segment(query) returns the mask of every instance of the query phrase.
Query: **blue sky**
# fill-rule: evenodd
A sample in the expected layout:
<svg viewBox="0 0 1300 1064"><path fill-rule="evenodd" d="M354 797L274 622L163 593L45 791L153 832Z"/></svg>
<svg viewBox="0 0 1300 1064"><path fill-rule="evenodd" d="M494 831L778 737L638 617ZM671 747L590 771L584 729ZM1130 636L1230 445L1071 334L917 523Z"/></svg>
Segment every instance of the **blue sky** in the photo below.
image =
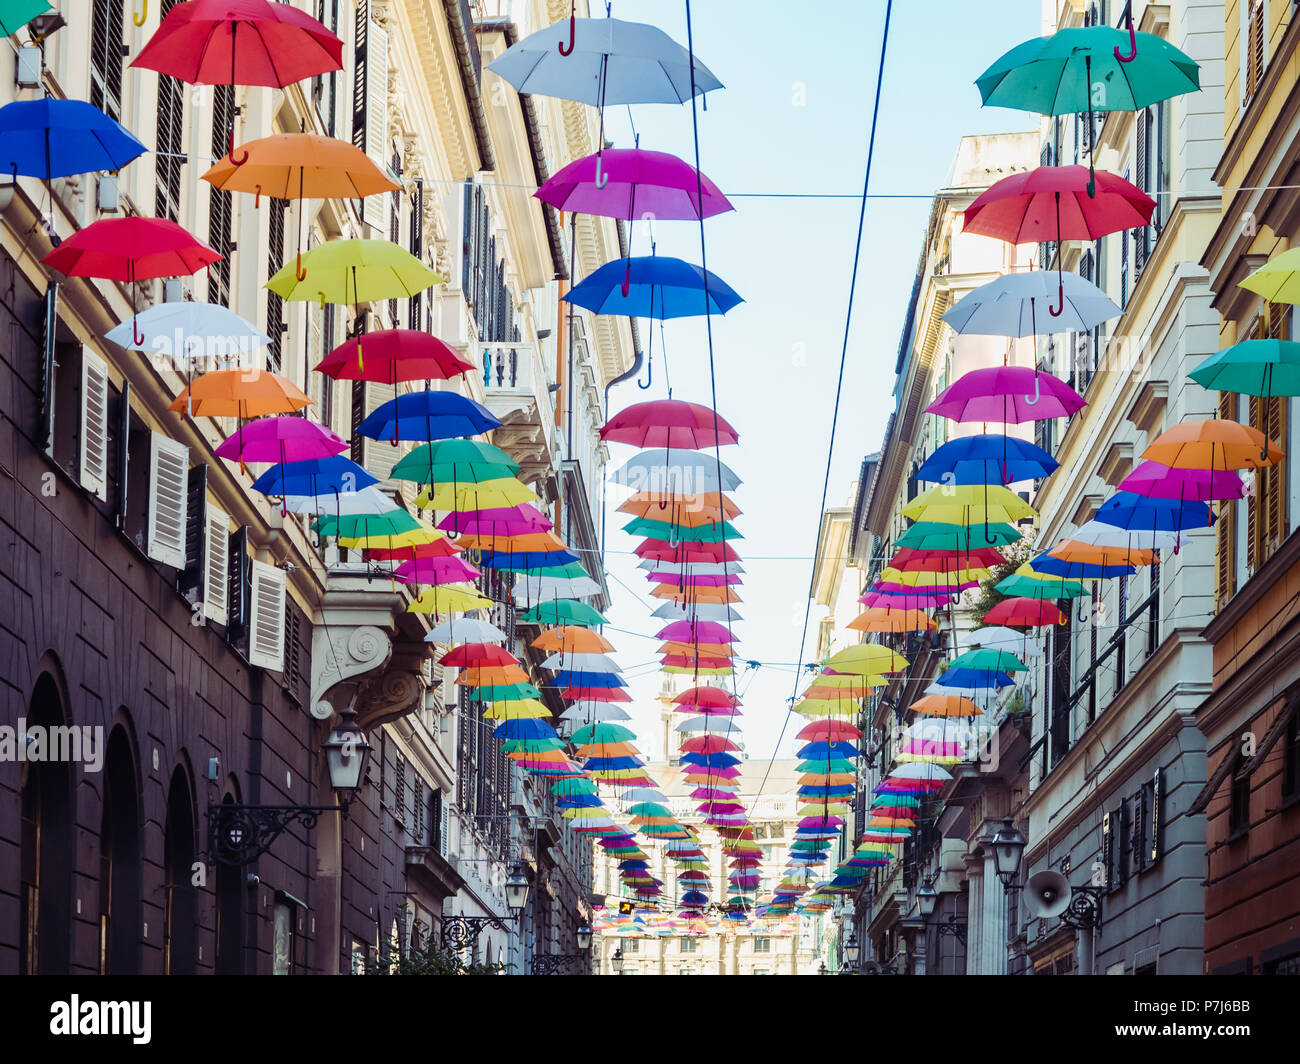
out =
<svg viewBox="0 0 1300 1064"><path fill-rule="evenodd" d="M768 663L741 679L746 743L751 758L771 758L796 684L794 668L811 570L847 298L885 6L884 0L834 0L795 18L784 4L732 0L696 0L692 5L696 54L725 84L700 113L701 167L734 201L737 211L706 222L708 265L747 301L713 324L719 412L740 432L740 445L723 449L723 459L745 480L736 494L745 574L738 657ZM878 449L892 408L893 367L929 208L928 194L945 183L961 135L1033 128L1034 117L1000 109L982 110L973 81L1000 53L1041 31L1037 0L1000 0L996 3L894 3L871 191L912 197L870 201L827 505L845 504L864 455ZM633 724L652 752L660 675L651 665L659 622L650 617L649 587L630 552L636 543L610 508L607 564L614 601L606 634L616 644L634 696ZM665 333L674 398L710 403L708 351L703 318L668 323ZM693 158L690 107L641 107L631 112L642 146ZM616 0L615 18L655 23L685 45L685 4ZM659 223L656 252L700 261L698 227L689 223ZM611 409L667 395L656 327L654 381L645 392L629 381L611 392ZM607 114L607 133L620 147L633 144L626 108ZM839 193L842 199L790 199L771 194ZM635 253L647 253L644 226L637 226ZM797 724L789 728L780 753L790 756ZM616 444L613 469L635 452ZM823 609L813 606L810 636Z"/></svg>

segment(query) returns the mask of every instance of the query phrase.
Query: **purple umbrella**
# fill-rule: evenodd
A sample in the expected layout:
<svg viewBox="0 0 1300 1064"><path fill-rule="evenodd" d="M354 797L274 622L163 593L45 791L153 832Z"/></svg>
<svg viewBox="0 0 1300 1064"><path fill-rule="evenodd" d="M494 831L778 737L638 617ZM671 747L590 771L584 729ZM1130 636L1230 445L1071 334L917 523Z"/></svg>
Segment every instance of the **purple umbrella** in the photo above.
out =
<svg viewBox="0 0 1300 1064"><path fill-rule="evenodd" d="M422 557L402 563L394 572L394 579L402 583L431 584L457 583L473 581L481 575L480 570L457 557Z"/></svg>
<svg viewBox="0 0 1300 1064"><path fill-rule="evenodd" d="M448 532L481 536L499 536L506 537L531 533L548 531L553 527L551 522L532 505L523 504L515 507L485 509L463 512L452 512L439 523L437 527Z"/></svg>
<svg viewBox="0 0 1300 1064"><path fill-rule="evenodd" d="M1119 489L1148 497L1186 501L1206 502L1218 500L1239 499L1245 496L1246 485L1235 471L1169 467L1150 460L1141 462L1119 485Z"/></svg>
<svg viewBox="0 0 1300 1064"><path fill-rule="evenodd" d="M689 164L670 153L634 149L610 149L572 162L555 174L534 195L559 210L636 221L649 214L658 220L698 220L734 209L715 184Z"/></svg>
<svg viewBox="0 0 1300 1064"><path fill-rule="evenodd" d="M347 442L327 428L301 417L283 416L263 418L245 424L218 446L215 452L217 456L242 462L263 462L282 463L330 457L348 449Z"/></svg>
<svg viewBox="0 0 1300 1064"><path fill-rule="evenodd" d="M960 422L1017 423L1069 416L1086 405L1082 397L1061 380L1049 374L1023 366L998 366L972 371L964 375L946 389L927 407L926 411Z"/></svg>

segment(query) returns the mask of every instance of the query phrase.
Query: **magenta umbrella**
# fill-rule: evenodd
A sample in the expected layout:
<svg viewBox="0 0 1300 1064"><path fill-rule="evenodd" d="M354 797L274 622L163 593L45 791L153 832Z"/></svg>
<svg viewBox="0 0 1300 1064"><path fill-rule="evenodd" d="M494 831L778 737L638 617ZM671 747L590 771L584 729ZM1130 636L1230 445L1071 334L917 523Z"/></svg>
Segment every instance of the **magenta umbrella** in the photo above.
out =
<svg viewBox="0 0 1300 1064"><path fill-rule="evenodd" d="M678 642L723 643L729 643L737 641L727 627L717 622L680 620L670 623L658 632L656 638Z"/></svg>
<svg viewBox="0 0 1300 1064"><path fill-rule="evenodd" d="M1119 485L1119 489L1148 497L1203 502L1241 498L1245 496L1245 484L1235 471L1188 468L1172 468L1150 460L1141 462Z"/></svg>
<svg viewBox="0 0 1300 1064"><path fill-rule="evenodd" d="M1063 381L1049 374L1024 366L996 366L968 372L943 391L925 410L959 422L1017 423L1069 416L1086 405L1084 399Z"/></svg>
<svg viewBox="0 0 1300 1064"><path fill-rule="evenodd" d="M348 449L348 443L328 428L301 417L291 416L279 416L259 419L244 424L216 448L215 453L219 457L242 462L263 462L282 463L330 457Z"/></svg>
<svg viewBox="0 0 1300 1064"><path fill-rule="evenodd" d="M612 149L576 160L559 170L535 193L536 197L560 210L635 221L649 214L657 220L697 220L735 209L712 181L682 159L668 153L634 149Z"/></svg>
<svg viewBox="0 0 1300 1064"><path fill-rule="evenodd" d="M457 583L471 581L482 575L479 569L455 556L446 557L419 557L401 564L394 572L394 579L402 583L431 584Z"/></svg>
<svg viewBox="0 0 1300 1064"><path fill-rule="evenodd" d="M487 509L451 513L438 524L439 529L457 534L467 534L481 536L512 536L552 530L553 524L538 510L527 503L514 507Z"/></svg>
<svg viewBox="0 0 1300 1064"><path fill-rule="evenodd" d="M717 587L727 585L737 585L742 583L743 578L737 574L724 575L684 575L680 573L655 571L649 574L647 579L652 582L667 584L676 584L680 587L694 586L699 587Z"/></svg>
<svg viewBox="0 0 1300 1064"><path fill-rule="evenodd" d="M879 606L887 606L897 608L920 609L930 608L946 604L950 598L949 594L908 593L891 593L872 590L860 598L860 602L870 607Z"/></svg>

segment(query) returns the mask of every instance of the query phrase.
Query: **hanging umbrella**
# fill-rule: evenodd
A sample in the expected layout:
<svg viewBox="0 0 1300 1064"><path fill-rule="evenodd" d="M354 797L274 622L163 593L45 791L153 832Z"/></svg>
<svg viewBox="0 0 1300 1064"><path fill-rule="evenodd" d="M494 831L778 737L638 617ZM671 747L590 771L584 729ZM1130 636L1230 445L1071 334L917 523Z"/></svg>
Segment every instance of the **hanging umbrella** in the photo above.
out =
<svg viewBox="0 0 1300 1064"><path fill-rule="evenodd" d="M873 633L890 633L933 630L938 624L922 611L913 609L892 609L877 607L865 611L846 626L849 630Z"/></svg>
<svg viewBox="0 0 1300 1064"><path fill-rule="evenodd" d="M504 537L552 529L552 523L534 507L526 504L517 506L481 510L462 513L451 512L439 523L438 527L453 534L495 537Z"/></svg>
<svg viewBox="0 0 1300 1064"><path fill-rule="evenodd" d="M1088 332L1106 321L1121 316L1122 310L1100 288L1078 274L1068 273L1055 277L1048 269L1006 274L970 292L942 316L958 334L1027 337L1037 335L1042 325L1051 324L1051 332ZM1059 284L1063 287L1063 311L1054 318L1046 313L1059 293L1051 291Z"/></svg>
<svg viewBox="0 0 1300 1064"><path fill-rule="evenodd" d="M501 421L484 406L455 392L437 391L418 391L401 395L380 405L358 425L355 434L379 440L387 439L395 443L399 440L440 440L452 437L477 435L501 426Z"/></svg>
<svg viewBox="0 0 1300 1064"><path fill-rule="evenodd" d="M640 447L660 447L669 449L709 447L739 443L738 435L728 422L709 407L680 400L655 400L632 405L610 417L600 431L600 438L606 442L628 443Z"/></svg>
<svg viewBox="0 0 1300 1064"><path fill-rule="evenodd" d="M1188 376L1207 390L1225 391L1267 398L1300 395L1300 343L1279 339L1248 339L1219 351L1205 360L1194 370Z"/></svg>
<svg viewBox="0 0 1300 1064"><path fill-rule="evenodd" d="M957 486L941 485L923 492L900 510L903 515L916 520L947 522L970 525L982 522L987 524L1012 522L1036 516L1036 511L1015 493L1000 485L971 485Z"/></svg>
<svg viewBox="0 0 1300 1064"><path fill-rule="evenodd" d="M584 603L571 600L559 600L540 604L520 615L519 622L527 624L580 625L600 625L608 623L605 617L592 607Z"/></svg>
<svg viewBox="0 0 1300 1064"><path fill-rule="evenodd" d="M662 320L710 314L723 315L743 301L733 289L713 273L679 259L662 256L646 256L608 262L586 277L563 296L563 300L595 313Z"/></svg>
<svg viewBox="0 0 1300 1064"><path fill-rule="evenodd" d="M1204 502L1244 498L1247 486L1236 472L1224 469L1216 470L1170 467L1154 461L1142 461L1118 486L1120 490L1150 497Z"/></svg>
<svg viewBox="0 0 1300 1064"><path fill-rule="evenodd" d="M1224 471L1251 468L1262 468L1275 465L1285 453L1256 429L1225 419L1183 421L1162 433L1150 443L1141 456L1174 468Z"/></svg>
<svg viewBox="0 0 1300 1064"><path fill-rule="evenodd" d="M968 372L947 388L927 407L925 411L961 422L971 421L1013 423L1060 417L1068 417L1087 404L1069 385L1050 374L1023 366L996 366Z"/></svg>
<svg viewBox="0 0 1300 1064"><path fill-rule="evenodd" d="M616 510L645 518L662 518L668 514L673 523L687 527L696 527L740 516L741 510L728 496L717 493L703 493L677 496L648 492L640 492L622 503Z"/></svg>
<svg viewBox="0 0 1300 1064"><path fill-rule="evenodd" d="M743 483L737 474L724 463L719 463L715 455L696 450L677 447L647 446L644 442L636 441L635 445L647 448L626 462L614 475L614 481L635 491L656 494L697 494L706 492L735 491ZM708 411L708 425L712 425L712 413ZM710 441L699 446L713 446Z"/></svg>
<svg viewBox="0 0 1300 1064"><path fill-rule="evenodd" d="M984 616L984 623L988 624L1018 627L1040 626L1050 624L1065 624L1065 616L1057 606L1049 602L1019 597L1006 599L993 606Z"/></svg>
<svg viewBox="0 0 1300 1064"><path fill-rule="evenodd" d="M562 653L590 653L613 652L615 647L598 633L582 627L557 627L544 632L530 644L538 650Z"/></svg>
<svg viewBox="0 0 1300 1064"><path fill-rule="evenodd" d="M699 95L723 86L702 63L655 26L612 19L578 19L572 14L568 23L558 22L532 34L513 45L488 67L522 93L551 96L596 106L642 103L681 103L691 99L692 89Z"/></svg>
<svg viewBox="0 0 1300 1064"><path fill-rule="evenodd" d="M197 378L174 399L167 409L179 413L190 412L192 416L250 418L271 414L290 413L311 405L311 400L286 378L268 371L252 369L215 370Z"/></svg>
<svg viewBox="0 0 1300 1064"><path fill-rule="evenodd" d="M1049 576L1035 570L1026 563L995 585L995 590L1005 596L1048 599L1067 599L1077 597L1087 593L1086 587L1080 581Z"/></svg>
<svg viewBox="0 0 1300 1064"><path fill-rule="evenodd" d="M916 712L942 718L967 718L982 715L982 711L975 702L967 698L955 695L929 694L916 699L908 708Z"/></svg>
<svg viewBox="0 0 1300 1064"><path fill-rule="evenodd" d="M534 492L512 477L486 481L455 485L448 483L435 484L418 495L415 501L415 508L422 510L429 509L441 511L476 511L481 509L506 507L538 499ZM572 555L564 560L577 560L577 555Z"/></svg>
<svg viewBox="0 0 1300 1064"><path fill-rule="evenodd" d="M1293 304L1300 303L1300 247L1296 247L1275 256L1240 282L1240 287L1261 295L1269 302Z"/></svg>
<svg viewBox="0 0 1300 1064"><path fill-rule="evenodd" d="M409 612L442 615L467 611L475 609L492 607L492 602L468 585L440 585L425 588L409 607ZM535 688L520 697L537 697L541 694ZM520 685L528 689L532 685Z"/></svg>
<svg viewBox="0 0 1300 1064"><path fill-rule="evenodd" d="M322 492L297 494L291 493L282 496L282 513L291 513L317 515L331 514L337 516L380 516L388 514L399 508L392 498L372 485L361 489L345 493Z"/></svg>
<svg viewBox="0 0 1300 1064"><path fill-rule="evenodd" d="M444 622L434 627L425 637L425 642L438 643L450 643L468 640L479 642L488 642L505 641L508 635L499 628L487 621L476 618L462 617Z"/></svg>
<svg viewBox="0 0 1300 1064"><path fill-rule="evenodd" d="M427 558L402 563L394 572L393 576L398 582L420 584L435 584L472 582L482 575L479 569L457 557Z"/></svg>
<svg viewBox="0 0 1300 1064"><path fill-rule="evenodd" d="M361 336L351 338L325 356L315 369L335 379L344 380L365 380L393 384L406 381L450 379L473 369L450 345L428 333L407 329L386 329L364 334L365 356L370 364L368 369L362 366L360 359Z"/></svg>
<svg viewBox="0 0 1300 1064"><path fill-rule="evenodd" d="M120 123L89 103L78 100L47 97L38 100L13 101L0 108L0 171L45 180L99 171L117 171L146 151L145 146ZM0 24L5 24L5 13L0 11Z"/></svg>
<svg viewBox="0 0 1300 1064"><path fill-rule="evenodd" d="M914 473L915 480L926 482L963 485L982 484L1006 484L1045 477L1058 469L1058 463L1042 448L1021 439L1004 435L975 435L955 438L937 448Z"/></svg>
<svg viewBox="0 0 1300 1064"><path fill-rule="evenodd" d="M309 459L327 458L348 449L348 443L330 429L301 417L266 417L242 426L216 448L215 453L218 457L245 462L269 462L282 464Z"/></svg>
<svg viewBox="0 0 1300 1064"><path fill-rule="evenodd" d="M964 652L949 662L949 669L959 669L992 670L1006 673L1026 671L1027 667L1018 657L1006 650L989 647L982 647Z"/></svg>
<svg viewBox="0 0 1300 1064"><path fill-rule="evenodd" d="M290 4L256 0L190 0L175 5L130 65L164 73L193 84L267 86L283 88L302 79L342 69L343 42L320 22ZM227 142L233 157L233 116Z"/></svg>
<svg viewBox="0 0 1300 1064"><path fill-rule="evenodd" d="M1029 565L1035 572L1071 579L1109 579L1132 575L1135 571L1133 561L1126 553L1119 556L1102 554L1080 557L1074 560L1056 557L1046 552L1030 560ZM1139 564L1149 564L1147 560Z"/></svg>
<svg viewBox="0 0 1300 1064"><path fill-rule="evenodd" d="M378 479L354 461L341 455L288 462L274 466L254 481L253 488L266 495L315 495L333 492L343 494L356 491L378 483Z"/></svg>
<svg viewBox="0 0 1300 1064"><path fill-rule="evenodd" d="M944 550L970 553L987 545L1006 545L1020 540L1023 534L1011 524L999 523L988 525L981 533L963 524L933 521L918 521L910 526L895 542L895 546L924 550Z"/></svg>
<svg viewBox="0 0 1300 1064"><path fill-rule="evenodd" d="M1217 519L1208 504L1200 502L1152 498L1121 490L1111 496L1099 509L1095 517L1096 522L1131 530L1150 530L1177 531L1210 525Z"/></svg>
<svg viewBox="0 0 1300 1064"><path fill-rule="evenodd" d="M534 195L539 199L562 211L636 221L649 214L657 220L698 220L734 209L714 183L688 163L669 153L648 150L607 148L602 151L569 163L548 179Z"/></svg>
<svg viewBox="0 0 1300 1064"><path fill-rule="evenodd" d="M252 324L223 305L186 300L156 304L138 313L132 323L123 322L105 334L105 338L124 348L145 351L156 357L167 357L178 363L189 364L210 359L246 364L251 351L270 343L270 338Z"/></svg>
<svg viewBox="0 0 1300 1064"><path fill-rule="evenodd" d="M1127 527L1118 527L1114 524L1092 518L1067 536L1070 543L1095 547L1155 550L1169 548L1179 549L1188 538L1180 532L1173 530L1141 529L1141 543L1135 539L1134 530ZM1125 497L1134 493L1122 492Z"/></svg>
<svg viewBox="0 0 1300 1064"><path fill-rule="evenodd" d="M11 36L38 15L50 10L50 4L43 0L6 0L0 7L0 35Z"/></svg>
<svg viewBox="0 0 1300 1064"><path fill-rule="evenodd" d="M1027 634L1007 627L990 626L978 628L968 634L967 641L973 646L985 646L1010 650L1021 657L1042 658L1042 652ZM1017 572L1025 570L1027 566L1022 566Z"/></svg>

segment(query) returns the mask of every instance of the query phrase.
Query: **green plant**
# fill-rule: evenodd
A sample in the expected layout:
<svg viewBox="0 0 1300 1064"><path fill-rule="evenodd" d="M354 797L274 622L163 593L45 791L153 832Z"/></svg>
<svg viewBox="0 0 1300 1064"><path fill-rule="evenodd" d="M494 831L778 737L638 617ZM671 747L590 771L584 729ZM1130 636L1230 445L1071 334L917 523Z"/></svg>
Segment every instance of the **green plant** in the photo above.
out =
<svg viewBox="0 0 1300 1064"><path fill-rule="evenodd" d="M993 607L1008 597L995 589L996 585L1014 572L1032 556L1035 532L1031 531L1014 543L1001 548L1000 553L1006 558L1006 562L991 567L989 575L980 582L979 594L970 607L971 616L976 625L982 624L985 616Z"/></svg>

